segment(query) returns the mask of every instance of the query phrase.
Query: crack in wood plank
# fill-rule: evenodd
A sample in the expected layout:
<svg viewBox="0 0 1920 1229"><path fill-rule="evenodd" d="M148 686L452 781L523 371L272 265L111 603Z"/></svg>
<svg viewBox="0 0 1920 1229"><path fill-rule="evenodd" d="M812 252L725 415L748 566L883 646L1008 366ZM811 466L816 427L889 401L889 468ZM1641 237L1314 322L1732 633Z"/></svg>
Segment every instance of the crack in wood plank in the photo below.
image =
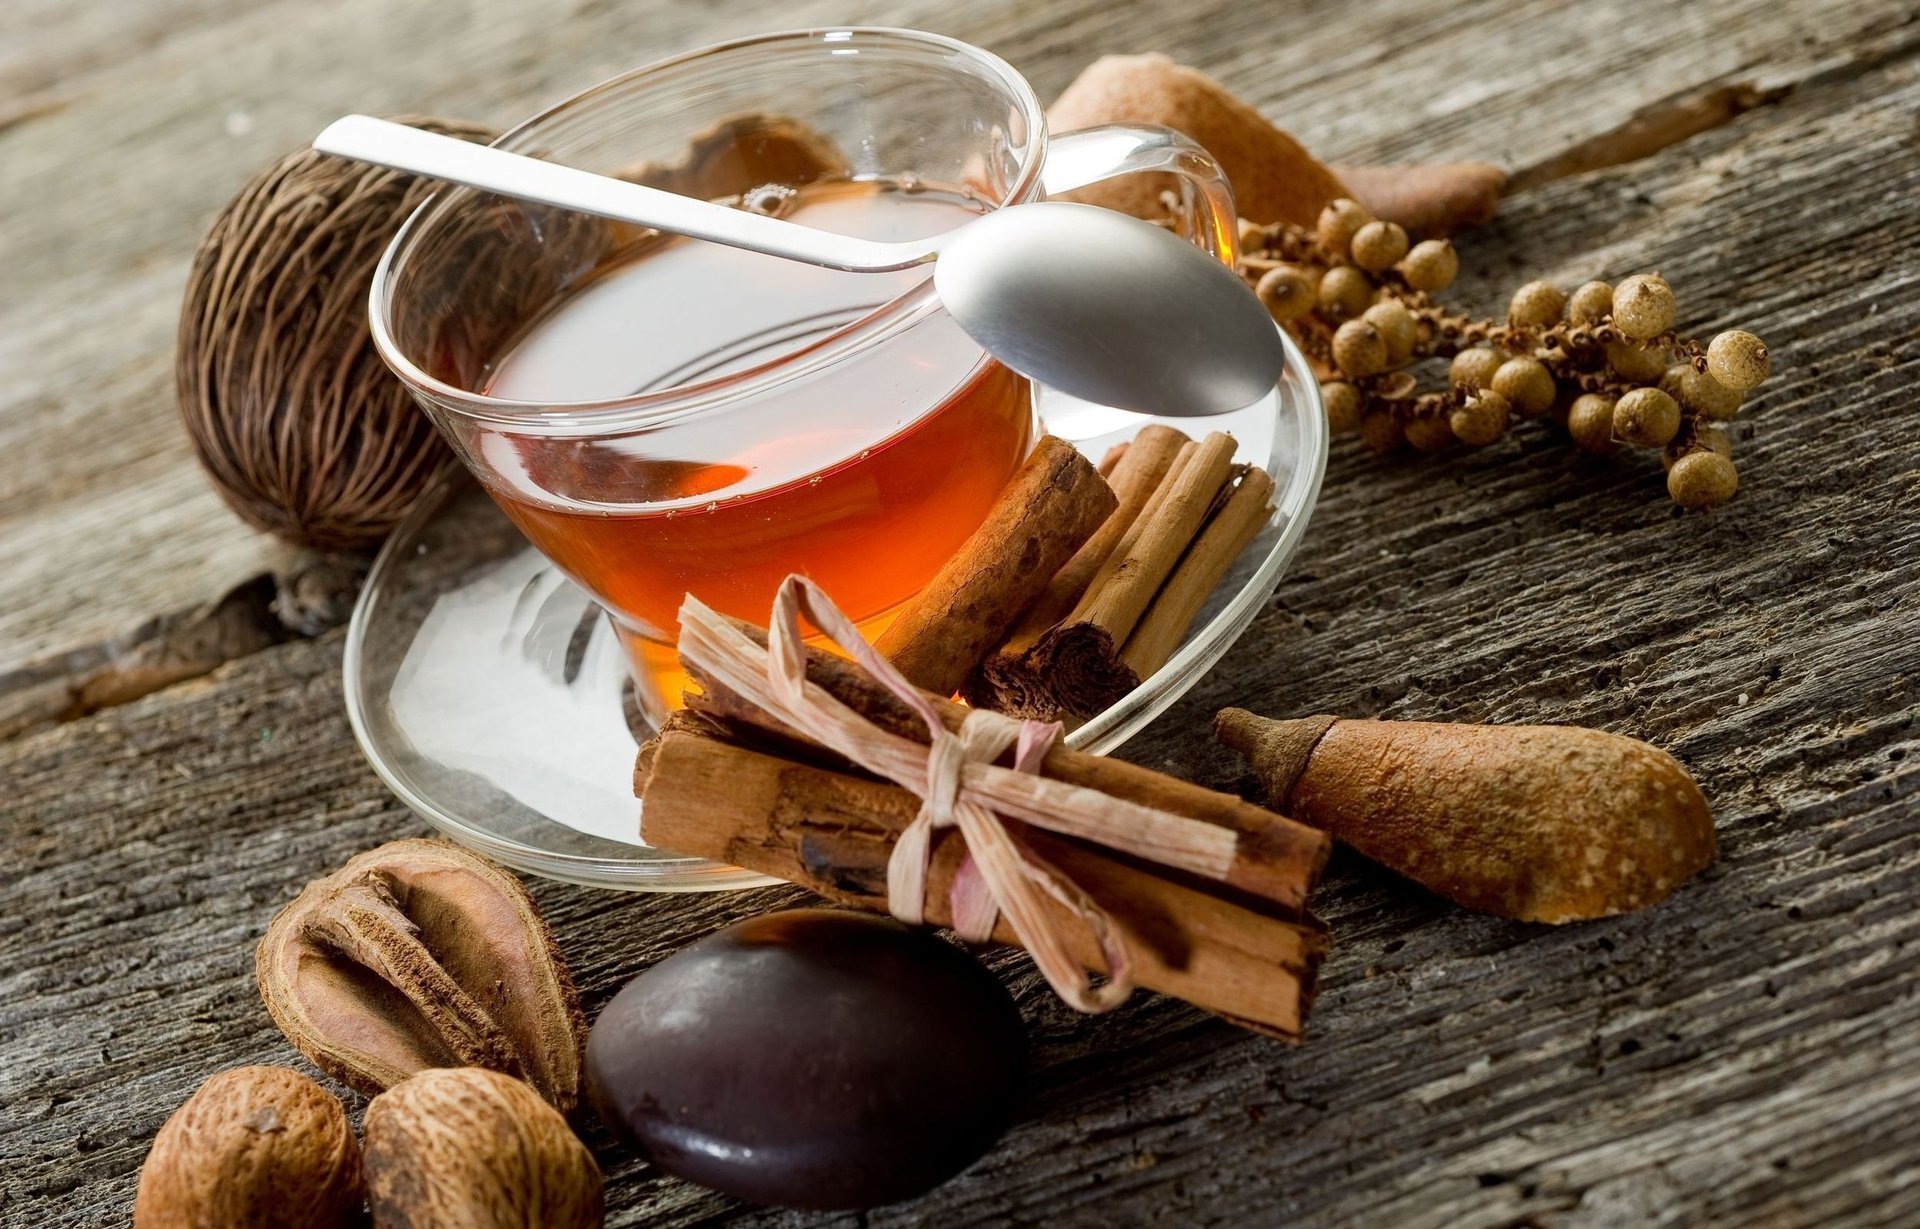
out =
<svg viewBox="0 0 1920 1229"><path fill-rule="evenodd" d="M77 719L207 675L227 664L292 639L319 635L346 622L365 572L365 560L321 556L291 575L258 574L198 608L154 617L116 637L0 671L0 740Z"/></svg>
<svg viewBox="0 0 1920 1229"><path fill-rule="evenodd" d="M1910 26L1887 38L1873 41L1835 63L1811 63L1795 78L1767 83L1745 80L1692 88L1646 104L1618 126L1573 142L1568 147L1512 172L1506 186L1509 195L1568 177L1640 161L1701 134L1730 123L1756 108L1778 104L1804 85L1828 85L1846 81L1920 51L1920 31Z"/></svg>

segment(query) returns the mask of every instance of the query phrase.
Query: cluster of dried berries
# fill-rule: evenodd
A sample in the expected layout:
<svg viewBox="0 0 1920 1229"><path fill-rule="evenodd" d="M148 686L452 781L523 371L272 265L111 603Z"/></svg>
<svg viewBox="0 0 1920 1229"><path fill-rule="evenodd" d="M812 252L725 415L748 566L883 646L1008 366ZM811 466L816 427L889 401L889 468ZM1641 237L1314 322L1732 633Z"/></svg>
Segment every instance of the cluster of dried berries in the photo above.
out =
<svg viewBox="0 0 1920 1229"><path fill-rule="evenodd" d="M1724 423L1734 418L1744 394L1769 375L1768 350L1756 335L1737 330L1720 333L1705 346L1672 330L1677 308L1673 291L1657 273L1632 276L1616 285L1590 281L1568 296L1547 282L1530 282L1514 293L1505 322L1472 319L1432 300L1458 273L1458 255L1445 239L1412 243L1400 225L1374 219L1357 202L1342 199L1326 205L1315 227L1242 225L1243 272L1272 314L1332 376L1320 386L1333 430L1355 432L1382 453L1407 445L1432 453L1458 442L1478 448L1502 438L1513 419L1555 418L1582 449L1604 456L1623 444L1663 449L1671 498L1685 508L1709 508L1728 501L1739 484ZM1411 367L1425 359L1449 359L1445 388L1423 390Z"/></svg>

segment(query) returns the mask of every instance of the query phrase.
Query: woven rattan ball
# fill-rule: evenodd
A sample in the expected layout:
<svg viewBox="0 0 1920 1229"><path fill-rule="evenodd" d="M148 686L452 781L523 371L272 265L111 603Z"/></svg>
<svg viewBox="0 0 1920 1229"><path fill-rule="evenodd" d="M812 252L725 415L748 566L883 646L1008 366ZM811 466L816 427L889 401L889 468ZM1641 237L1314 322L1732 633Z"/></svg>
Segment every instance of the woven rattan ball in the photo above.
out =
<svg viewBox="0 0 1920 1229"><path fill-rule="evenodd" d="M374 544L390 531L447 453L433 427L375 351L367 321L367 298L377 260L403 221L435 188L433 182L305 150L286 156L252 180L220 214L198 249L187 284L176 350L177 391L186 432L223 499L249 524L303 546L349 550ZM407 117L401 121L474 141L491 141L494 131L468 123Z"/></svg>

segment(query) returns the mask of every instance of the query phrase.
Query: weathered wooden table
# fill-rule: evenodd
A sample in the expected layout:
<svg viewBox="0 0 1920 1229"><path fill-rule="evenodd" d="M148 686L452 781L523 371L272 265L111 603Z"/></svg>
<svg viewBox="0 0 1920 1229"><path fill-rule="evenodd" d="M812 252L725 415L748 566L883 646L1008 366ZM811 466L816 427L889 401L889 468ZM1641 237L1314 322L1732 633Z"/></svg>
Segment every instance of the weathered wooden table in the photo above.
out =
<svg viewBox="0 0 1920 1229"><path fill-rule="evenodd" d="M244 1062L298 1062L258 1005L250 949L269 917L307 879L419 823L385 793L352 744L340 699L339 575L251 535L209 493L176 426L169 362L178 291L200 230L246 175L344 110L417 111L502 123L654 56L762 27L855 19L936 28L999 50L1051 94L1097 52L1159 49L1211 70L1327 155L1350 160L1481 156L1516 172L1501 221L1461 243L1480 307L1529 275L1573 282L1656 267L1679 289L1683 325L1752 327L1773 345L1777 373L1740 420L1741 495L1710 517L1676 512L1650 455L1592 463L1532 428L1478 455L1383 464L1342 443L1305 550L1262 619L1216 673L1126 753L1215 785L1247 784L1204 732L1215 707L1463 720L1581 722L1650 738L1693 768L1719 814L1721 863L1664 906L1628 919L1549 930L1462 914L1355 860L1339 861L1320 900L1336 939L1310 1043L1292 1050L1147 995L1105 1019L1075 1018L1013 957L999 960L1031 1022L1036 1071L1022 1121L984 1161L917 1204L817 1223L1616 1225L1920 1224L1920 768L1920 462L1920 22L1904 0L1707 0L1693 4L1403 0L1358 4L877 1L678 5L666 0L11 1L0 22L0 665L38 663L0 679L0 1046L0 1222L23 1226L124 1223L140 1160L162 1120L207 1073ZM534 884L595 1010L618 984L692 937L794 893L651 898ZM615 1224L816 1223L814 1218L747 1208L652 1173L601 1141ZM153 617L144 674L80 690L111 638ZM210 621L179 616L234 589Z"/></svg>

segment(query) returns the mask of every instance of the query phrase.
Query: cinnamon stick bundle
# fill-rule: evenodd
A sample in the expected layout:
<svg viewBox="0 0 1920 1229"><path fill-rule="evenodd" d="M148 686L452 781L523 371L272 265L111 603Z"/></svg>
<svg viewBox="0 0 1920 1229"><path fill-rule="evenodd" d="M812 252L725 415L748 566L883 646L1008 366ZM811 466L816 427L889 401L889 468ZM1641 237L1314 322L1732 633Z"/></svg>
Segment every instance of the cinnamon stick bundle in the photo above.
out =
<svg viewBox="0 0 1920 1229"><path fill-rule="evenodd" d="M1167 662L1215 588L1271 515L1272 479L1261 470L1233 464L1234 440L1218 432L1195 444L1169 428L1149 428L1129 446L1112 471L1121 507L1075 560L1078 565L1096 546L1107 553L1097 565L1064 572L1021 620L1013 635L968 682L965 695L973 704L1024 717L1086 719L1114 703ZM1160 476L1150 495L1138 489L1156 473ZM1063 598L1077 589L1079 597L1070 603Z"/></svg>
<svg viewBox="0 0 1920 1229"><path fill-rule="evenodd" d="M1056 742L1040 764L1044 776L1223 828L1236 834L1236 855L1222 882L1227 888L1262 898L1285 916L1305 918L1307 897L1330 856L1332 842L1325 833L1234 797L1117 759L1076 751ZM710 736L725 730L736 741L747 739L782 756L844 768L798 731L789 728L695 662L682 661L689 676L702 690L686 694L687 708L662 733L687 729ZM805 655L806 680L885 731L925 743L929 736L921 717L852 662L823 650L809 648ZM968 711L963 705L930 693L925 697L949 731L958 731ZM645 797L656 768L652 746L643 749L636 766L635 793ZM767 643L765 631L737 619L727 622L759 645Z"/></svg>
<svg viewBox="0 0 1920 1229"><path fill-rule="evenodd" d="M642 810L642 835L650 844L771 874L852 906L886 913L887 864L894 843L919 810L920 799L900 787L742 747L718 736L683 729L666 732L652 745ZM1327 938L1319 922L1228 892L1203 890L1101 850L1009 821L1020 840L1103 906L1131 953L1136 984L1178 997L1255 1029L1293 1041L1301 1036ZM949 900L966 848L950 829L936 836L928 883L926 921L943 926L953 921ZM1075 958L1096 972L1108 972L1097 945L1055 905ZM995 942L1018 943L1003 917L991 936Z"/></svg>

